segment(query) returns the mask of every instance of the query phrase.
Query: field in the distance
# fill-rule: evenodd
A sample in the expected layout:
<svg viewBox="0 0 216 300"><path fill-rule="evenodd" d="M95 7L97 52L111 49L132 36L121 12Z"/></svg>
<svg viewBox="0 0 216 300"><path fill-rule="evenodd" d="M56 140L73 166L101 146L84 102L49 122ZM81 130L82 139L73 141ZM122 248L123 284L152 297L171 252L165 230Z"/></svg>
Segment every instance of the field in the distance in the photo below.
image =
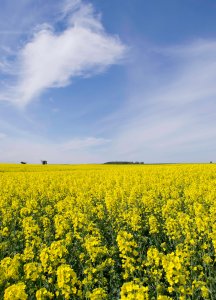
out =
<svg viewBox="0 0 216 300"><path fill-rule="evenodd" d="M0 164L0 299L89 299L93 300L112 299L165 299L216 299L216 269L215 262L216 240L216 165L159 165L155 166L139 165L126 166L100 165L47 166L37 165L14 165Z"/></svg>

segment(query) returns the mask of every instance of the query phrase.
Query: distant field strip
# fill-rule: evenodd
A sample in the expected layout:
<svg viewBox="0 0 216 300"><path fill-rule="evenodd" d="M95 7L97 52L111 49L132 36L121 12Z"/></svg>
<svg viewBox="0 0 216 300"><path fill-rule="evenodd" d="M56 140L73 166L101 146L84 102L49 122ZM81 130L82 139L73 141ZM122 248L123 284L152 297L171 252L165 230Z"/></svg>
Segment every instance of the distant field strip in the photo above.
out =
<svg viewBox="0 0 216 300"><path fill-rule="evenodd" d="M12 300L17 299L89 299L94 300L111 299L156 299L160 300L177 299L216 299L216 267L215 262L216 240L216 164L154 165L115 165L16 165L0 164L0 299Z"/></svg>

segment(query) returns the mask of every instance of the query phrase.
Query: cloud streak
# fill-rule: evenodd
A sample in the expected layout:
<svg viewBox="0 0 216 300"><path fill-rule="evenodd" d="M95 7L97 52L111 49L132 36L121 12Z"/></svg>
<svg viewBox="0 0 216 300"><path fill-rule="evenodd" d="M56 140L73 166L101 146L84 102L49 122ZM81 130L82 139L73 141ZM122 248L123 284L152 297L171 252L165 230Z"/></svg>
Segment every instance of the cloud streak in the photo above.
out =
<svg viewBox="0 0 216 300"><path fill-rule="evenodd" d="M88 138L79 138L73 139L67 142L60 146L61 149L65 151L76 150L77 150L90 149L88 148L103 146L109 143L110 141L109 139L90 137L86 137Z"/></svg>
<svg viewBox="0 0 216 300"><path fill-rule="evenodd" d="M98 125L100 129L99 133L105 135L107 129L112 125L115 133L112 136L112 151L109 152L115 154L109 159L117 159L138 160L150 162L199 161L207 161L215 159L216 142L216 104L215 100L216 94L216 45L215 41L200 40L184 45L180 45L167 48L153 49L148 49L149 56L147 60L142 59L143 52L133 64L129 66L128 75L128 95L125 106ZM141 60L148 63L141 64Z"/></svg>
<svg viewBox="0 0 216 300"><path fill-rule="evenodd" d="M0 155L1 159L6 162L13 162L17 163L24 160L30 163L40 163L40 160L48 160L49 163L90 163L88 162L96 163L103 162L103 158L100 152L96 151L99 149L103 149L111 141L103 138L92 137L88 137L72 139L61 143L56 143L42 140L40 141L35 137L31 137L30 139L16 138L11 138L7 136L0 133ZM4 141L1 141L4 137ZM16 147L13 145L16 144Z"/></svg>
<svg viewBox="0 0 216 300"><path fill-rule="evenodd" d="M0 99L9 101L21 107L26 105L38 97L46 90L50 88L64 87L70 84L74 77L82 77L91 76L101 72L110 66L120 62L124 56L126 49L125 45L121 42L117 36L113 36L106 33L98 15L94 11L93 6L79 1L74 1L70 2L65 2L61 12L61 26L65 25L62 31L58 24L43 24L36 28L33 36L20 50L13 64L14 77L10 78L10 82L7 89L0 92Z"/></svg>
<svg viewBox="0 0 216 300"><path fill-rule="evenodd" d="M0 132L0 140L6 138L7 135L4 133Z"/></svg>

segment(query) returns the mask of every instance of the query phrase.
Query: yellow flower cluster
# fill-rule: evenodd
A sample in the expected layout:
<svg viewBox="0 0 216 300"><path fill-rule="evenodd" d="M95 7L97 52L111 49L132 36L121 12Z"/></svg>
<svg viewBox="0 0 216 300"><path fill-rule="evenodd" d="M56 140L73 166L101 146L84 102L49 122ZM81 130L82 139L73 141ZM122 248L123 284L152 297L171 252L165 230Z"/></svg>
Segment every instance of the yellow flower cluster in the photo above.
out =
<svg viewBox="0 0 216 300"><path fill-rule="evenodd" d="M148 287L143 286L133 282L126 282L128 283L124 283L121 288L121 299L124 300L148 300L149 298Z"/></svg>
<svg viewBox="0 0 216 300"><path fill-rule="evenodd" d="M24 283L20 282L16 284L14 284L5 289L4 298L6 300L12 300L10 299L19 300L23 300L27 299L27 295L25 291L25 289L26 285Z"/></svg>
<svg viewBox="0 0 216 300"><path fill-rule="evenodd" d="M175 165L128 165L124 166L100 165L61 166L17 165L0 164L0 299L10 300L17 299L34 299L41 300L50 299L131 300L157 300L216 299L216 179L216 165L195 164Z"/></svg>

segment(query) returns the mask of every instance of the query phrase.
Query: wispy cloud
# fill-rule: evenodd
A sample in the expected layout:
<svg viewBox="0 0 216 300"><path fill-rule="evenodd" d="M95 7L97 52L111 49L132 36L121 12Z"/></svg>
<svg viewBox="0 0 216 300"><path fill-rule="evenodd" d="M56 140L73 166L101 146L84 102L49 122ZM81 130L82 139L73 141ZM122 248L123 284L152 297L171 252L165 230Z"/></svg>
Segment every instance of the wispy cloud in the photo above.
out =
<svg viewBox="0 0 216 300"><path fill-rule="evenodd" d="M60 148L65 151L72 150L79 150L88 149L94 147L102 146L108 144L106 143L110 143L110 141L109 139L90 137L86 137L88 138L79 138L73 139L63 144L62 144Z"/></svg>
<svg viewBox="0 0 216 300"><path fill-rule="evenodd" d="M149 55L148 59L142 59L143 53L137 57L135 62L128 67L128 95L125 106L105 120L98 124L99 133L104 134L110 130L111 123L114 134L112 137L112 159L118 159L143 160L151 162L166 161L206 161L214 159L216 147L216 104L215 100L216 94L216 41L199 40L188 44L175 46L167 48L150 48L144 55Z"/></svg>
<svg viewBox="0 0 216 300"><path fill-rule="evenodd" d="M18 53L13 64L14 77L8 79L9 81L8 88L0 92L0 99L10 101L19 106L25 106L33 100L37 98L48 88L61 87L69 85L74 77L89 76L103 71L111 65L119 62L123 58L126 48L117 36L113 36L106 33L99 17L95 12L92 4L85 4L81 1L66 1L59 13L63 25L64 22L64 29L60 30L59 24L42 24L36 28L33 37L25 43Z"/></svg>
<svg viewBox="0 0 216 300"><path fill-rule="evenodd" d="M24 160L30 163L40 163L40 160L46 159L50 163L98 163L103 162L103 158L104 159L99 150L107 145L111 141L103 138L90 137L71 139L67 141L60 143L55 143L50 141L40 140L36 137L32 136L29 140L21 138L11 138L5 136L5 140L1 144L0 151L0 155L1 161L10 162L19 162ZM1 134L0 136L0 143L1 141ZM16 147L13 145L16 144Z"/></svg>

